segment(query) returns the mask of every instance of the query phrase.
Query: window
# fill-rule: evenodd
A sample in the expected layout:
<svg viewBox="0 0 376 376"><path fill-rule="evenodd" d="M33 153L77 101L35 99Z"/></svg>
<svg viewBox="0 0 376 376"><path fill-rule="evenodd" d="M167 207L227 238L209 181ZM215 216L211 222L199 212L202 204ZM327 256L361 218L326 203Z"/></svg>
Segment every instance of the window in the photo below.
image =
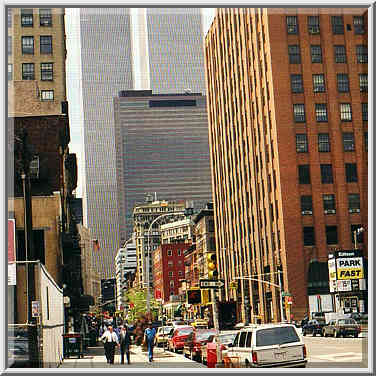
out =
<svg viewBox="0 0 376 376"><path fill-rule="evenodd" d="M23 36L22 39L22 54L34 54L34 37L32 36Z"/></svg>
<svg viewBox="0 0 376 376"><path fill-rule="evenodd" d="M346 152L350 151L351 152L355 150L354 135L354 133L343 133L343 143L344 151Z"/></svg>
<svg viewBox="0 0 376 376"><path fill-rule="evenodd" d="M48 9L39 9L40 26L52 26L52 16L51 9L47 8Z"/></svg>
<svg viewBox="0 0 376 376"><path fill-rule="evenodd" d="M355 236L356 238L358 243L363 243L364 239L363 234L365 233L363 232L358 232L354 234L358 229L362 228L362 225L358 224L353 224L355 225L351 225L351 237L353 244L354 242Z"/></svg>
<svg viewBox="0 0 376 376"><path fill-rule="evenodd" d="M33 27L33 9L31 8L27 9L21 9L21 26L24 27Z"/></svg>
<svg viewBox="0 0 376 376"><path fill-rule="evenodd" d="M310 172L309 165L299 165L298 168L299 184L310 184Z"/></svg>
<svg viewBox="0 0 376 376"><path fill-rule="evenodd" d="M41 80L44 81L52 81L53 79L53 63L41 63Z"/></svg>
<svg viewBox="0 0 376 376"><path fill-rule="evenodd" d="M24 63L26 64L22 64L22 80L35 80L34 65L33 63Z"/></svg>
<svg viewBox="0 0 376 376"><path fill-rule="evenodd" d="M345 103L341 103L340 106L340 115L341 121L352 121L352 117L351 104Z"/></svg>
<svg viewBox="0 0 376 376"><path fill-rule="evenodd" d="M171 278L173 275L173 271L169 271L168 274Z"/></svg>
<svg viewBox="0 0 376 376"><path fill-rule="evenodd" d="M335 47L334 45L335 58L335 62L338 63L346 63L347 59L346 57L346 53L345 46L343 45L336 45Z"/></svg>
<svg viewBox="0 0 376 376"><path fill-rule="evenodd" d="M301 196L301 210L303 215L312 215L313 206L312 205L312 196L308 196L308 195L306 196Z"/></svg>
<svg viewBox="0 0 376 376"><path fill-rule="evenodd" d="M355 163L346 163L345 166L346 177L346 181L347 183L356 182L358 181L357 171L357 167Z"/></svg>
<svg viewBox="0 0 376 376"><path fill-rule="evenodd" d="M295 122L305 122L305 109L304 104L294 104L293 107L294 114L294 118Z"/></svg>
<svg viewBox="0 0 376 376"><path fill-rule="evenodd" d="M314 231L314 227L303 227L303 234L304 246L314 246L315 244L315 238Z"/></svg>
<svg viewBox="0 0 376 376"><path fill-rule="evenodd" d="M363 16L355 16L353 17L354 33L357 34L363 34L365 33L364 18Z"/></svg>
<svg viewBox="0 0 376 376"><path fill-rule="evenodd" d="M293 74L295 75L291 75L291 87L292 93L303 93L303 82L302 75L298 74Z"/></svg>
<svg viewBox="0 0 376 376"><path fill-rule="evenodd" d="M301 62L300 49L299 45L290 45L288 46L289 62L291 64L300 64Z"/></svg>
<svg viewBox="0 0 376 376"><path fill-rule="evenodd" d="M12 8L8 8L7 11L8 29L10 27L12 27Z"/></svg>
<svg viewBox="0 0 376 376"><path fill-rule="evenodd" d="M326 226L326 242L329 246L330 245L338 244L338 237L337 230L337 226Z"/></svg>
<svg viewBox="0 0 376 376"><path fill-rule="evenodd" d="M324 75L322 74L314 74L313 77L313 89L314 93L325 92L325 84Z"/></svg>
<svg viewBox="0 0 376 376"><path fill-rule="evenodd" d="M351 193L353 194L348 194L348 205L349 213L356 213L360 212L360 195L356 193Z"/></svg>
<svg viewBox="0 0 376 376"><path fill-rule="evenodd" d="M319 16L308 16L308 32L311 34L318 34L320 33L319 20Z"/></svg>
<svg viewBox="0 0 376 376"><path fill-rule="evenodd" d="M178 274L179 276L183 276L183 271L179 271Z"/></svg>
<svg viewBox="0 0 376 376"><path fill-rule="evenodd" d="M12 81L13 79L13 66L12 64L8 64L8 81Z"/></svg>
<svg viewBox="0 0 376 376"><path fill-rule="evenodd" d="M297 34L298 32L298 27L297 16L288 16L286 17L287 27L287 33L290 34Z"/></svg>
<svg viewBox="0 0 376 376"><path fill-rule="evenodd" d="M368 92L368 74L359 74L359 80L360 92Z"/></svg>
<svg viewBox="0 0 376 376"><path fill-rule="evenodd" d="M328 120L327 109L327 105L324 103L318 103L320 104L315 104L315 108L316 120L318 122L327 122Z"/></svg>
<svg viewBox="0 0 376 376"><path fill-rule="evenodd" d="M362 120L364 121L368 121L368 103L362 103Z"/></svg>
<svg viewBox="0 0 376 376"><path fill-rule="evenodd" d="M319 45L311 45L311 62L314 63L322 63L322 53L321 46Z"/></svg>
<svg viewBox="0 0 376 376"><path fill-rule="evenodd" d="M173 288L174 286L174 282L172 279L170 282L170 288Z"/></svg>
<svg viewBox="0 0 376 376"><path fill-rule="evenodd" d="M12 36L8 36L8 55L12 55Z"/></svg>
<svg viewBox="0 0 376 376"><path fill-rule="evenodd" d="M338 92L349 92L349 81L348 74L337 74L337 86Z"/></svg>
<svg viewBox="0 0 376 376"><path fill-rule="evenodd" d="M41 93L41 100L44 101L53 101L54 99L54 91L52 90L42 90Z"/></svg>
<svg viewBox="0 0 376 376"><path fill-rule="evenodd" d="M168 250L167 254L169 255L167 256L172 256L172 250Z"/></svg>
<svg viewBox="0 0 376 376"><path fill-rule="evenodd" d="M332 26L332 30L333 34L344 34L344 28L343 17L341 16L332 16L331 19Z"/></svg>
<svg viewBox="0 0 376 376"><path fill-rule="evenodd" d="M357 62L360 63L368 63L368 55L367 46L363 45L357 45L356 48Z"/></svg>
<svg viewBox="0 0 376 376"><path fill-rule="evenodd" d="M308 152L308 146L307 135L305 134L296 134L296 151L299 153L304 153Z"/></svg>
<svg viewBox="0 0 376 376"><path fill-rule="evenodd" d="M329 134L327 133L322 133L318 134L318 151L321 152L330 152L330 145Z"/></svg>
<svg viewBox="0 0 376 376"><path fill-rule="evenodd" d="M323 203L324 213L327 214L335 214L336 211L335 196L334 194L325 194L321 197L323 197Z"/></svg>
<svg viewBox="0 0 376 376"><path fill-rule="evenodd" d="M173 261L168 261L168 267L172 267L173 265Z"/></svg>
<svg viewBox="0 0 376 376"><path fill-rule="evenodd" d="M368 132L364 132L364 137L365 151L368 152Z"/></svg>
<svg viewBox="0 0 376 376"><path fill-rule="evenodd" d="M40 36L40 53L43 54L52 54L52 36Z"/></svg>
<svg viewBox="0 0 376 376"><path fill-rule="evenodd" d="M332 165L330 164L322 164L320 165L321 175L321 183L324 184L329 184L333 183L333 176Z"/></svg>
<svg viewBox="0 0 376 376"><path fill-rule="evenodd" d="M238 347L245 347L246 339L247 332L242 332L241 331L240 336Z"/></svg>

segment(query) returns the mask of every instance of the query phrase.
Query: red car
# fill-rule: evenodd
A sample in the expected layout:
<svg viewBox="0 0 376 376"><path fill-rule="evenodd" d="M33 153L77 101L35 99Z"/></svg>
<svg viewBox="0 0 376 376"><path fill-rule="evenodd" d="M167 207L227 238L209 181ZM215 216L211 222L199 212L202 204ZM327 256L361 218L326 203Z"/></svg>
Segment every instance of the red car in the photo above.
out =
<svg viewBox="0 0 376 376"><path fill-rule="evenodd" d="M193 360L199 360L201 357L201 347L205 344L214 336L219 332L215 329L196 329L190 334L189 334L185 340L183 351L183 354L187 357L189 357Z"/></svg>
<svg viewBox="0 0 376 376"><path fill-rule="evenodd" d="M178 350L183 350L184 346L184 340L193 332L194 328L191 326L179 326L174 329L172 336L168 339L168 350L175 352L180 351Z"/></svg>
<svg viewBox="0 0 376 376"><path fill-rule="evenodd" d="M224 331L219 334L218 339L218 343L216 337L211 337L209 342L206 343L201 349L201 360L203 364L207 364L207 368L214 368L217 362L217 345L219 345L219 350L220 356L219 363L221 363L223 359L222 358L222 351L225 350L227 345L232 344L236 336L237 331Z"/></svg>

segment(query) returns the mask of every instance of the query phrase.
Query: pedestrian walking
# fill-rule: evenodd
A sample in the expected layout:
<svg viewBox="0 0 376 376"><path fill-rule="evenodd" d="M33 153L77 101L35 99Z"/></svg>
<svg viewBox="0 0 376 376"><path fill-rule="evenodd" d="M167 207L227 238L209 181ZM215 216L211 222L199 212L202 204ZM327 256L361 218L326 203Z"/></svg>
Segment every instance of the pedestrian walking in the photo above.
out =
<svg viewBox="0 0 376 376"><path fill-rule="evenodd" d="M119 344L118 338L116 334L113 330L112 326L109 326L107 331L105 331L103 335L99 338L104 342L104 348L107 361L107 363L114 364L115 348L115 347L120 345Z"/></svg>
<svg viewBox="0 0 376 376"><path fill-rule="evenodd" d="M152 323L150 322L147 329L145 330L144 335L144 342L145 340L147 344L148 352L149 362L152 362L153 360L153 355L154 341L156 332L155 328L152 328Z"/></svg>
<svg viewBox="0 0 376 376"><path fill-rule="evenodd" d="M125 325L121 327L119 337L120 348L121 358L121 364L124 364L124 354L126 354L127 359L127 363L130 364L130 351L131 339L129 331L127 325Z"/></svg>

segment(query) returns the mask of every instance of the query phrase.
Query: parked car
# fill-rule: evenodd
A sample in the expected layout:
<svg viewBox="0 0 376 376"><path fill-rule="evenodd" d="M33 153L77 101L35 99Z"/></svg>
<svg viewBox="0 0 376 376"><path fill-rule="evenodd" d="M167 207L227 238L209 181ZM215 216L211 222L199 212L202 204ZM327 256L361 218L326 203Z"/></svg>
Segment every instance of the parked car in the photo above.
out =
<svg viewBox="0 0 376 376"><path fill-rule="evenodd" d="M210 337L207 343L201 346L201 362L207 365L208 368L214 368L217 363L223 363L223 357L222 352L227 349L228 345L232 344L238 332L237 330L230 330L228 331L224 331L219 333L218 337L214 335ZM217 347L219 347L219 358L217 361Z"/></svg>
<svg viewBox="0 0 376 376"><path fill-rule="evenodd" d="M168 350L175 352L182 351L184 347L184 341L187 337L194 329L192 326L179 326L174 329L174 330L172 334L168 339Z"/></svg>
<svg viewBox="0 0 376 376"><path fill-rule="evenodd" d="M171 326L162 326L157 328L156 337L155 342L157 346L164 345L162 344L167 344L169 335L173 331L173 327Z"/></svg>
<svg viewBox="0 0 376 376"><path fill-rule="evenodd" d="M188 335L184 341L183 354L193 360L201 359L201 346L207 343L209 339L217 334L219 332L215 329L195 329Z"/></svg>
<svg viewBox="0 0 376 376"><path fill-rule="evenodd" d="M330 336L337 337L337 338L341 336L345 337L349 335L353 335L356 339L361 331L361 327L355 320L351 318L340 318L338 319L330 320L328 324L324 329L323 334L325 337Z"/></svg>
<svg viewBox="0 0 376 376"><path fill-rule="evenodd" d="M323 336L323 328L326 324L325 320L319 319L315 319L307 322L302 328L302 335L304 336L308 334L313 334L311 335L316 336L316 334L321 334L319 335Z"/></svg>
<svg viewBox="0 0 376 376"><path fill-rule="evenodd" d="M305 368L307 361L306 347L298 333L296 327L290 324L263 324L257 326L240 330L229 349L223 351L223 355L233 359L237 359L240 366L264 368L269 367L296 367Z"/></svg>

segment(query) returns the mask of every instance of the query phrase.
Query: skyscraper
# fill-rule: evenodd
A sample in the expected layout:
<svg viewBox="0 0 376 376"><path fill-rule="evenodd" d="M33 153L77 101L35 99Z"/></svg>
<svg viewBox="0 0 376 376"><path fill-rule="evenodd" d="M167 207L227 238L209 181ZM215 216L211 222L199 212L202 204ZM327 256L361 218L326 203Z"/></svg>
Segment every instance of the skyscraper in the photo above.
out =
<svg viewBox="0 0 376 376"><path fill-rule="evenodd" d="M89 228L94 238L98 239L99 251L95 253L97 267L103 278L110 278L114 272L113 263L114 257L120 245L116 195L115 160L114 128L113 117L113 98L121 89L133 87L132 68L131 27L130 10L126 8L82 8L76 10L79 21L79 25L71 30L71 37L76 39L79 43L80 56L77 57L75 70L70 72L70 78L76 93L67 93L73 95L76 100L71 99L74 125L82 129L84 152L83 161L84 165L83 204L84 225ZM76 98L77 89L80 93Z"/></svg>
<svg viewBox="0 0 376 376"><path fill-rule="evenodd" d="M97 264L103 271L103 278L113 276L113 261L116 251L126 239L119 237L119 220L117 212L113 112L113 99L120 90L129 90L135 87L134 77L142 76L141 85L151 85L142 89L152 89L156 93L183 93L186 88L194 92L205 92L202 29L200 9L172 9L164 8L147 10L142 21L132 39L132 31L131 24L138 19L131 17L129 8L92 8L72 10L78 12L79 24L72 29L73 37L77 39L81 53L76 60L76 68L68 78L73 81L74 90L70 93L72 128L73 132L78 128L82 129L84 148L83 162L84 166L83 198L84 224L98 240L101 248ZM133 63L137 57L136 51L143 58L143 64ZM80 93L77 97L73 91Z"/></svg>

